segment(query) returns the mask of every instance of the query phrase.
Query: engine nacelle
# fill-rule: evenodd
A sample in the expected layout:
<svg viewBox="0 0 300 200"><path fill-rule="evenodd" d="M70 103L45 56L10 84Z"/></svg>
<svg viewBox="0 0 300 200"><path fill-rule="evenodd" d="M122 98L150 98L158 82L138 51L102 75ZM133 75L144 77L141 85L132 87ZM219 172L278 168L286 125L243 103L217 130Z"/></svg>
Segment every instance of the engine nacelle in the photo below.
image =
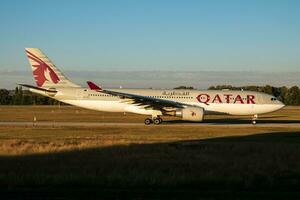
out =
<svg viewBox="0 0 300 200"><path fill-rule="evenodd" d="M181 109L176 110L175 116L180 117L184 120L191 121L196 121L200 122L203 121L204 115L204 109L199 107L189 106L188 107Z"/></svg>

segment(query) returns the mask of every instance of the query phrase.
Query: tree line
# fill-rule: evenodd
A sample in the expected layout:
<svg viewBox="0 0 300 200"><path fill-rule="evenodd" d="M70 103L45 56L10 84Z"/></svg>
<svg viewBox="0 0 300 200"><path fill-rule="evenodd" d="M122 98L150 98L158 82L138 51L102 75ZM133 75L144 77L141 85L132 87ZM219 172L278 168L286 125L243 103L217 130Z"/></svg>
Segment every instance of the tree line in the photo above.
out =
<svg viewBox="0 0 300 200"><path fill-rule="evenodd" d="M216 86L212 86L207 89L212 90L220 90L224 89L237 90L243 90L256 91L266 93L272 95L276 97L286 105L300 105L300 90L298 86L294 86L289 88L285 86L279 87L274 87L269 85L263 86L249 86L237 87L230 85L218 85ZM56 105L61 104L60 102L50 98L40 95L32 93L27 90L23 90L22 87L16 87L15 90L0 89L0 105ZM193 89L193 87L180 86L174 89Z"/></svg>
<svg viewBox="0 0 300 200"><path fill-rule="evenodd" d="M22 87L16 87L15 90L0 89L0 105L56 105L60 104L60 102L50 98L37 94L35 94L27 90L23 90Z"/></svg>

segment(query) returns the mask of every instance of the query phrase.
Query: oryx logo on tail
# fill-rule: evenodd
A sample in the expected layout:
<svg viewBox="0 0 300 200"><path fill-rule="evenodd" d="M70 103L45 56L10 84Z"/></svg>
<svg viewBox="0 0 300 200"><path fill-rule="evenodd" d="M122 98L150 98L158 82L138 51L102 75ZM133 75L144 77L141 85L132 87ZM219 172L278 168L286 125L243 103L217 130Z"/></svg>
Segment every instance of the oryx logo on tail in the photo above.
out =
<svg viewBox="0 0 300 200"><path fill-rule="evenodd" d="M52 68L37 56L27 50L26 49L27 56L30 60L34 62L34 64L32 64L33 69L33 73L36 83L38 87L42 87L46 81L56 84L61 80L59 78Z"/></svg>

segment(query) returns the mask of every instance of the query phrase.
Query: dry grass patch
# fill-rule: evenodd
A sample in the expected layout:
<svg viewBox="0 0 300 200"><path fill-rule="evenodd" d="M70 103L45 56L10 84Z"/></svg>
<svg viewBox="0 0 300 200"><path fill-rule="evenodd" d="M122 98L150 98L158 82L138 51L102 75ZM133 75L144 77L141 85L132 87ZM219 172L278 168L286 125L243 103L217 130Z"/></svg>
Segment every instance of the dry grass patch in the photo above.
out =
<svg viewBox="0 0 300 200"><path fill-rule="evenodd" d="M288 128L276 128L256 127L246 128L228 127L224 129L223 127L191 127L153 126L135 126L137 127L130 126L126 127L122 126L118 127L114 126L107 126L103 127L92 128L78 127L60 127L56 128L40 127L33 128L27 127L0 127L0 155L17 155L37 153L45 153L79 149L99 147L104 147L116 145L143 144L158 143L163 143L179 141L194 140L200 140L214 138L238 136L242 136L265 133L278 132L292 132L299 131L298 129Z"/></svg>

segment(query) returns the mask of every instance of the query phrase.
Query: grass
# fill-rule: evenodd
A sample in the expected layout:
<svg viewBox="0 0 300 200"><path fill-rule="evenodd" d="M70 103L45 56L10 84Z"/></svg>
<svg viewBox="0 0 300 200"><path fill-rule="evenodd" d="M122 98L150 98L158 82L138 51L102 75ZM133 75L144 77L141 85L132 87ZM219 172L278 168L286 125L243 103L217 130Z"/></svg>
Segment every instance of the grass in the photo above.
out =
<svg viewBox="0 0 300 200"><path fill-rule="evenodd" d="M145 127L141 126L135 127L130 126L126 127L104 126L106 127L88 128L78 127L75 129L71 127L46 128L42 127L33 128L27 127L0 127L0 155L19 155L39 153L57 152L61 151L97 147L103 148L104 147L118 145L145 144L173 142L191 140L203 140L211 138L216 138L229 136L245 136L255 134L260 134L272 132L284 131L293 132L298 131L293 128L255 128L251 129L247 128L241 128L229 127L224 130L221 130L217 127L201 127L200 131L198 127L179 127L165 126L161 127L153 126Z"/></svg>
<svg viewBox="0 0 300 200"><path fill-rule="evenodd" d="M116 199L124 197L132 199L146 196L156 198L164 197L185 198L189 195L200 195L211 200L211 196L222 198L226 197L231 198L239 191L239 195L249 198L254 194L266 195L275 198L287 197L294 198L300 195L300 129L292 127L261 127L257 126L241 127L229 126L225 128L212 126L207 127L163 126L108 126L102 127L34 127L24 127L0 126L0 194L4 194L10 198L17 194L21 194L31 198L35 194L39 197L53 193L63 198L82 198L90 195L102 198L112 198ZM16 107L1 107L0 121L30 121L34 114L39 120L76 121L121 121L130 122L143 121L143 116L130 114L124 115L83 110L72 107ZM261 120L284 121L296 121L300 119L300 109L296 107L287 107L281 111L270 115L262 116ZM232 117L224 116L210 116L209 120L227 119Z"/></svg>

